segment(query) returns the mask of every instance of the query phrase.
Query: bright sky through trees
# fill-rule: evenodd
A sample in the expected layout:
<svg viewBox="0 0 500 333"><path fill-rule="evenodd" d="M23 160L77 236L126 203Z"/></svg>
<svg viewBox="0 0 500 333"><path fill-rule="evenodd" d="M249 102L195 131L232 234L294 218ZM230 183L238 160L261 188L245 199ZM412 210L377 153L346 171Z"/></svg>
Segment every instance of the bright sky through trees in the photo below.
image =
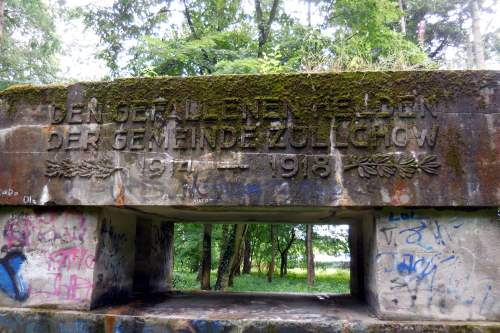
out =
<svg viewBox="0 0 500 333"><path fill-rule="evenodd" d="M103 60L95 58L95 54L98 49L99 39L95 32L84 27L83 20L80 18L71 20L58 19L56 25L62 44L62 50L58 58L60 62L60 79L65 80L98 80L110 75L110 71ZM496 19L500 10L500 3L498 2L492 6L487 2L486 6L491 6L490 13L482 13L481 27L484 33L500 29L500 20ZM305 25L307 21L307 13L304 1L296 0L286 0L284 6L287 12ZM448 48L445 54L446 63L440 67L450 69L462 69L465 65L462 55L457 55L455 48ZM113 0L67 0L67 7L76 8L91 4L103 7L112 5ZM182 7L180 3L174 2L171 8L173 13L170 19L173 24L180 26L183 22ZM500 57L498 56L489 59L486 64L488 69L500 69ZM313 5L312 16L312 21L320 19L319 9ZM251 15L253 3L249 1L243 4L245 9ZM122 65L126 65L127 58L121 59ZM433 18L429 16L428 21L432 22Z"/></svg>

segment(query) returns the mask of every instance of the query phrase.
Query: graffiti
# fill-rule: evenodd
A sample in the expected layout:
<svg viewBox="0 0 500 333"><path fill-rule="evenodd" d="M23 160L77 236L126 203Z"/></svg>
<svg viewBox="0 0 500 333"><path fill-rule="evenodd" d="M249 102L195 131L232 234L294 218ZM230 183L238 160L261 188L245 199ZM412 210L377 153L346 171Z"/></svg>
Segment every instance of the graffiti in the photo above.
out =
<svg viewBox="0 0 500 333"><path fill-rule="evenodd" d="M23 263L26 261L26 256L21 252L16 250L8 253L4 258L0 259L0 290L12 299L19 301L25 301L29 295L28 287L23 278L20 271Z"/></svg>
<svg viewBox="0 0 500 333"><path fill-rule="evenodd" d="M476 256L475 251L468 249L469 244L463 242L465 235L469 235L476 226L453 217L438 217L434 218L418 215L411 211L405 211L401 213L390 213L385 221L381 223L378 229L380 239L378 252L375 259L381 269L379 271L385 281L381 296L397 309L413 309L420 312L424 308L429 309L433 314L436 308L442 313L452 313L454 306L473 307L475 312L481 314L489 314L498 305L494 279L482 275L484 267L480 267L479 262L480 258Z"/></svg>
<svg viewBox="0 0 500 333"><path fill-rule="evenodd" d="M19 195L19 193L11 188L6 188L8 189L0 189L0 197L14 197Z"/></svg>
<svg viewBox="0 0 500 333"><path fill-rule="evenodd" d="M55 270L58 272L65 270L69 272L74 270L79 271L83 268L93 269L95 262L95 258L90 252L90 251L83 247L72 247L68 248L63 248L55 251L49 254L49 270Z"/></svg>
<svg viewBox="0 0 500 333"><path fill-rule="evenodd" d="M37 242L45 244L69 244L75 242L81 244L84 242L84 237L87 231L86 220L84 216L80 214L76 216L72 214L65 214L61 215L55 214L49 214L41 216L23 213L12 214L5 224L3 232L4 239L7 244L3 246L8 250L12 248L21 248L28 247ZM58 218L62 218L64 223L58 223ZM78 221L76 223L69 223L70 219Z"/></svg>
<svg viewBox="0 0 500 333"><path fill-rule="evenodd" d="M129 240L126 234L120 231L118 226L112 224L111 220L103 218L100 230L101 243L97 260L104 271L103 275L98 278L97 286L108 287L121 283L125 277L127 266L125 263L130 259L125 256L123 248L129 245Z"/></svg>
<svg viewBox="0 0 500 333"><path fill-rule="evenodd" d="M110 255L118 254L118 250L123 242L126 241L126 234L117 232L115 228L111 223L111 222L107 220L103 220L101 228L101 235L105 237L103 237L104 242L108 243L106 247L112 249L113 253Z"/></svg>
<svg viewBox="0 0 500 333"><path fill-rule="evenodd" d="M432 219L424 216L417 216L413 213L403 213L397 216L391 214L388 219L390 223L399 222L409 222L407 223L401 223L397 226L391 225L385 226L379 229L383 235L387 245L397 245L398 243L410 245L416 245L426 250L431 250L436 247L446 246L448 242L453 242L456 232L463 226L463 222L453 223L444 225L436 219Z"/></svg>
<svg viewBox="0 0 500 333"><path fill-rule="evenodd" d="M54 283L45 290L37 290L32 293L35 295L43 295L47 298L55 298L59 300L80 301L90 300L93 287L92 280L81 276L75 273L65 276L64 274L59 272L60 273L53 273L49 279Z"/></svg>
<svg viewBox="0 0 500 333"><path fill-rule="evenodd" d="M0 273L0 289L9 297L19 301L44 302L51 300L84 301L90 299L92 287L92 270L95 264L94 252L85 246L87 235L88 223L84 214L77 212L51 213L36 214L29 210L22 211L8 215L3 224L3 233L2 252L8 254L1 260ZM20 269L23 263L24 265L22 277Z"/></svg>

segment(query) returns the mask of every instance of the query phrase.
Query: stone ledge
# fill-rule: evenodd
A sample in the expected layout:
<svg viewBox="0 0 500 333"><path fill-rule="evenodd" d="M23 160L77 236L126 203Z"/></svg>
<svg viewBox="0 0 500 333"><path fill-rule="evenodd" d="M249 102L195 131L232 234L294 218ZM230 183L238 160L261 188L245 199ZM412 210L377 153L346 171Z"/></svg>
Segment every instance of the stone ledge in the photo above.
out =
<svg viewBox="0 0 500 333"><path fill-rule="evenodd" d="M317 296L277 295L273 297L247 293L247 297L242 300L241 295L202 293L159 295L145 299L137 299L124 306L120 306L97 309L91 312L62 310L0 308L0 328L2 332L88 333L92 332L141 333L180 332L225 332L229 333L274 332L286 333L297 332L340 332L423 332L429 333L438 332L457 333L500 332L500 322L414 321L382 321L374 318L366 306L358 302L341 297L319 300Z"/></svg>

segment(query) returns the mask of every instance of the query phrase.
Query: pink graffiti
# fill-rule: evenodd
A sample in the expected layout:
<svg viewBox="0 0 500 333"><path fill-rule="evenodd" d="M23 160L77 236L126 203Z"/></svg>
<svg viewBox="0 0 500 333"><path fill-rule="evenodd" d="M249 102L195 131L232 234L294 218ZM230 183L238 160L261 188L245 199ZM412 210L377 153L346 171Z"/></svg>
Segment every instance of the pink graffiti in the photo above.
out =
<svg viewBox="0 0 500 333"><path fill-rule="evenodd" d="M7 242L7 249L11 249L13 247L20 247L29 246L29 241L32 228L32 222L29 216L24 214L20 214L18 215L14 215L9 218L4 229L4 236Z"/></svg>
<svg viewBox="0 0 500 333"><path fill-rule="evenodd" d="M75 270L80 271L82 267L84 268L93 269L95 262L95 257L91 254L89 250L83 247L75 246L76 247L63 248L55 251L49 254L49 270L55 270L60 273L63 270L70 271Z"/></svg>
<svg viewBox="0 0 500 333"><path fill-rule="evenodd" d="M87 228L85 216L79 213L65 213L61 214L53 213L46 215L37 215L22 213L20 214L13 214L8 220L4 228L3 233L6 243L7 250L16 247L30 247L34 241L53 244L57 243L63 245L77 242L83 244ZM78 219L78 223L71 222L76 218Z"/></svg>
<svg viewBox="0 0 500 333"><path fill-rule="evenodd" d="M90 299L93 288L93 284L91 280L81 277L76 274L70 274L69 278L66 282L63 273L53 273L54 277L53 281L54 281L53 285L49 290L45 290L31 291L31 295L37 294L44 295L48 297L54 297L60 300L82 301Z"/></svg>

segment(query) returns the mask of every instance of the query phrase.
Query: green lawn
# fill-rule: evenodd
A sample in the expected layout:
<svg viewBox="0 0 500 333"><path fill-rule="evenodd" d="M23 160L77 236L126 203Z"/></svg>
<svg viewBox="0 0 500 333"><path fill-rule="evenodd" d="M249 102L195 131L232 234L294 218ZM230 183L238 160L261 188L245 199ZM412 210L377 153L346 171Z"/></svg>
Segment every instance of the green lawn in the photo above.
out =
<svg viewBox="0 0 500 333"><path fill-rule="evenodd" d="M308 288L306 280L307 274L306 270L302 269L290 269L286 277L282 278L276 275L272 283L268 283L264 272L260 274L253 272L249 275L243 275L235 277L234 286L228 289L228 291L244 291L267 292L316 292L340 294L344 294L349 293L349 269L336 269L316 270L316 276L315 283L312 288ZM200 288L200 284L196 279L196 273L180 272L174 272L174 289L179 290L195 290ZM216 279L216 272L212 272L211 277L212 287L215 283Z"/></svg>

